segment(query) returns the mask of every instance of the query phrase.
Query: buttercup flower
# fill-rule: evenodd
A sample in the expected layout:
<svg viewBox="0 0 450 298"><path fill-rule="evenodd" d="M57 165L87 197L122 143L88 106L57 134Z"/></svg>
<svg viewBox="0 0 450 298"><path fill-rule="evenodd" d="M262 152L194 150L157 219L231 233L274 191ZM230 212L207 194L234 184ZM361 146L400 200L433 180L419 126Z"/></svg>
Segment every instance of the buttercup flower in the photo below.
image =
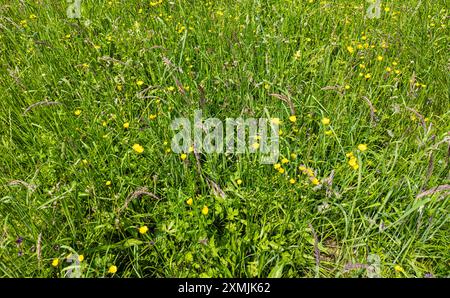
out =
<svg viewBox="0 0 450 298"><path fill-rule="evenodd" d="M209 211L208 207L205 205L202 209L201 211L203 215L207 215Z"/></svg>
<svg viewBox="0 0 450 298"><path fill-rule="evenodd" d="M111 265L108 270L108 273L113 274L117 272L117 267L115 265Z"/></svg>
<svg viewBox="0 0 450 298"><path fill-rule="evenodd" d="M140 154L144 152L144 148L139 144L137 144L137 143L133 145L132 148L136 153Z"/></svg>
<svg viewBox="0 0 450 298"><path fill-rule="evenodd" d="M325 117L321 120L321 121L323 125L329 125L331 121L329 118Z"/></svg>
<svg viewBox="0 0 450 298"><path fill-rule="evenodd" d="M139 233L141 234L143 234L147 233L148 229L148 227L144 225L145 226L141 226L139 229Z"/></svg>

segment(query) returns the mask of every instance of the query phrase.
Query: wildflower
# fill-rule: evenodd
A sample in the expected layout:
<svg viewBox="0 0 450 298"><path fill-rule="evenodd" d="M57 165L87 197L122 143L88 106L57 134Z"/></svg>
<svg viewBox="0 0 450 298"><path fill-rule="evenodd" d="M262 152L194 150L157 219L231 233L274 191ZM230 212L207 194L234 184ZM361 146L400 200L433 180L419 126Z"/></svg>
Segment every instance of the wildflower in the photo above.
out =
<svg viewBox="0 0 450 298"><path fill-rule="evenodd" d="M369 79L373 76L369 73L368 72L365 76L364 75L365 79Z"/></svg>
<svg viewBox="0 0 450 298"><path fill-rule="evenodd" d="M328 136L332 135L333 131L331 130L327 130L323 133L326 133L324 134Z"/></svg>
<svg viewBox="0 0 450 298"><path fill-rule="evenodd" d="M323 125L329 125L331 121L329 118L324 117L321 121Z"/></svg>
<svg viewBox="0 0 450 298"><path fill-rule="evenodd" d="M59 259L58 258L54 258L52 261L51 265L54 267L57 267L59 264Z"/></svg>
<svg viewBox="0 0 450 298"><path fill-rule="evenodd" d="M312 177L311 179L311 183L314 185L319 185L320 183L320 182L316 177Z"/></svg>
<svg viewBox="0 0 450 298"><path fill-rule="evenodd" d="M88 164L88 161L85 159L83 159L82 162L85 166L86 165Z"/></svg>
<svg viewBox="0 0 450 298"><path fill-rule="evenodd" d="M129 127L129 122L125 122L123 125L124 130L125 129L128 129Z"/></svg>
<svg viewBox="0 0 450 298"><path fill-rule="evenodd" d="M271 121L273 124L279 125L281 122L279 118L272 118Z"/></svg>
<svg viewBox="0 0 450 298"><path fill-rule="evenodd" d="M390 10L390 8L389 7L385 7L384 10L385 12L389 12Z"/></svg>
<svg viewBox="0 0 450 298"><path fill-rule="evenodd" d="M383 61L383 56L379 56L381 55L377 56L377 60L379 61Z"/></svg>
<svg viewBox="0 0 450 298"><path fill-rule="evenodd" d="M400 265L396 265L394 268L395 271L398 272L404 272L404 270Z"/></svg>
<svg viewBox="0 0 450 298"><path fill-rule="evenodd" d="M306 170L306 167L302 165L300 167L299 165L299 170L303 172Z"/></svg>
<svg viewBox="0 0 450 298"><path fill-rule="evenodd" d="M284 169L280 167L278 170L279 173L282 174L286 171Z"/></svg>
<svg viewBox="0 0 450 298"><path fill-rule="evenodd" d="M209 211L208 207L205 205L202 209L201 211L203 215L207 215Z"/></svg>
<svg viewBox="0 0 450 298"><path fill-rule="evenodd" d="M235 182L239 185L243 184L242 183L242 180L240 179L239 179Z"/></svg>
<svg viewBox="0 0 450 298"><path fill-rule="evenodd" d="M260 146L260 144L258 143L253 143L252 145L253 149L257 150Z"/></svg>
<svg viewBox="0 0 450 298"><path fill-rule="evenodd" d="M74 111L74 115L76 116L80 116L81 114L81 110L78 109Z"/></svg>
<svg viewBox="0 0 450 298"><path fill-rule="evenodd" d="M187 157L188 156L184 153L183 152L180 156L181 160L185 160Z"/></svg>
<svg viewBox="0 0 450 298"><path fill-rule="evenodd" d="M366 151L368 149L366 144L359 144L358 147L358 149L362 152Z"/></svg>
<svg viewBox="0 0 450 298"><path fill-rule="evenodd" d="M281 161L282 165L283 164L289 163L289 160L287 158L283 158Z"/></svg>
<svg viewBox="0 0 450 298"><path fill-rule="evenodd" d="M189 198L186 200L186 204L190 206L193 204L193 199L191 198Z"/></svg>
<svg viewBox="0 0 450 298"><path fill-rule="evenodd" d="M137 80L139 81L136 81L136 85L138 86L142 86L144 83L145 82L141 80Z"/></svg>
<svg viewBox="0 0 450 298"><path fill-rule="evenodd" d="M167 90L171 92L175 90L175 87L171 86L170 86L166 88L168 89Z"/></svg>
<svg viewBox="0 0 450 298"><path fill-rule="evenodd" d="M84 260L84 255L79 255L78 257L78 261L81 262Z"/></svg>
<svg viewBox="0 0 450 298"><path fill-rule="evenodd" d="M274 165L274 168L277 170L282 167L281 166L278 162L277 164Z"/></svg>
<svg viewBox="0 0 450 298"><path fill-rule="evenodd" d="M348 90L352 87L349 85L345 85L344 89L345 87L345 90Z"/></svg>
<svg viewBox="0 0 450 298"><path fill-rule="evenodd" d="M139 144L137 144L137 143L133 145L132 148L136 153L140 154L144 152L144 148Z"/></svg>
<svg viewBox="0 0 450 298"><path fill-rule="evenodd" d="M293 178L292 178L288 181L292 184L295 184L296 182L297 181Z"/></svg>
<svg viewBox="0 0 450 298"><path fill-rule="evenodd" d="M294 55L294 60L297 60L301 58L301 52L299 49Z"/></svg>
<svg viewBox="0 0 450 298"><path fill-rule="evenodd" d="M141 234L143 234L147 233L148 229L148 227L144 225L145 226L141 226L139 229L139 233Z"/></svg>
<svg viewBox="0 0 450 298"><path fill-rule="evenodd" d="M115 265L111 265L108 270L108 273L113 274L115 274L117 271L117 267Z"/></svg>
<svg viewBox="0 0 450 298"><path fill-rule="evenodd" d="M295 153L291 153L290 156L292 159L296 159L297 158L297 154Z"/></svg>
<svg viewBox="0 0 450 298"><path fill-rule="evenodd" d="M151 114L150 116L149 114L149 119L152 120L156 119L157 115L155 114Z"/></svg>
<svg viewBox="0 0 450 298"><path fill-rule="evenodd" d="M297 117L294 115L293 115L289 117L289 120L294 123L297 121Z"/></svg>
<svg viewBox="0 0 450 298"><path fill-rule="evenodd" d="M384 69L388 72L391 72L392 71L391 67L386 67L386 69Z"/></svg>
<svg viewBox="0 0 450 298"><path fill-rule="evenodd" d="M105 185L107 186L111 186L111 181L106 181Z"/></svg>
<svg viewBox="0 0 450 298"><path fill-rule="evenodd" d="M31 19L35 19L38 17L36 15L32 14L29 16L29 19L33 20Z"/></svg>
<svg viewBox="0 0 450 298"><path fill-rule="evenodd" d="M354 48L351 46L347 46L347 49L350 54L353 54L354 52Z"/></svg>

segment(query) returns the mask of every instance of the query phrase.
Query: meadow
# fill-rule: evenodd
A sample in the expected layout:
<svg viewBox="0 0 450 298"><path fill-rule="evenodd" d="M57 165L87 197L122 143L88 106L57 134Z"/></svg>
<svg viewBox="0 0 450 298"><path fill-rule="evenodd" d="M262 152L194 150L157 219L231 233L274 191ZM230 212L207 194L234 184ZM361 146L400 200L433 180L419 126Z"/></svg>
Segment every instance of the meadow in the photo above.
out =
<svg viewBox="0 0 450 298"><path fill-rule="evenodd" d="M379 17L368 17L369 2L353 0L238 0L234 1L162 0L81 0L79 19L67 13L72 1L30 0L12 1L0 0L0 277L405 277L450 277L449 199L450 195L450 8L447 0L381 1ZM274 164L261 164L257 153L225 154L173 153L171 122L178 117L192 118L198 108L206 118L267 117L279 123L280 159Z"/></svg>

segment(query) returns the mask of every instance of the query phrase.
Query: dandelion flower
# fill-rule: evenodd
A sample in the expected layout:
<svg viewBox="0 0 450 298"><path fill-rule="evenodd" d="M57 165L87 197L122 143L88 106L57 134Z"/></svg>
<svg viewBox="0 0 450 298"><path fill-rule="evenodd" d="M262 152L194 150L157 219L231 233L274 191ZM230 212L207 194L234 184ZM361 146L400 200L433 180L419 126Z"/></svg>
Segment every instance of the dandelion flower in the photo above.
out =
<svg viewBox="0 0 450 298"><path fill-rule="evenodd" d="M129 122L125 122L123 125L124 130L125 129L128 129L129 127Z"/></svg>
<svg viewBox="0 0 450 298"><path fill-rule="evenodd" d="M282 167L281 166L278 162L277 164L274 165L274 168L277 170Z"/></svg>
<svg viewBox="0 0 450 298"><path fill-rule="evenodd" d="M294 115L293 115L289 117L289 120L294 123L297 121L297 117Z"/></svg>
<svg viewBox="0 0 450 298"><path fill-rule="evenodd" d="M205 205L202 209L201 211L203 215L207 215L209 211L208 207Z"/></svg>
<svg viewBox="0 0 450 298"><path fill-rule="evenodd" d="M394 268L395 271L398 272L404 272L404 270L400 265L396 265Z"/></svg>
<svg viewBox="0 0 450 298"><path fill-rule="evenodd" d="M284 169L280 167L278 170L279 173L282 174L286 171Z"/></svg>
<svg viewBox="0 0 450 298"><path fill-rule="evenodd" d="M133 145L132 148L136 153L140 154L144 152L144 148L139 144L137 144L137 143Z"/></svg>
<svg viewBox="0 0 450 298"><path fill-rule="evenodd" d="M108 270L108 273L113 274L115 274L117 271L117 266L113 265L111 265Z"/></svg>
<svg viewBox="0 0 450 298"><path fill-rule="evenodd" d="M51 265L54 267L57 267L59 264L59 259L58 258L54 258L52 261Z"/></svg>
<svg viewBox="0 0 450 298"><path fill-rule="evenodd" d="M181 160L185 160L187 157L188 156L184 153L183 152L180 156Z"/></svg>
<svg viewBox="0 0 450 298"><path fill-rule="evenodd" d="M287 158L283 158L281 161L282 165L283 164L289 163L289 160Z"/></svg>
<svg viewBox="0 0 450 298"><path fill-rule="evenodd" d="M78 257L78 261L81 262L84 260L84 255L79 255Z"/></svg>
<svg viewBox="0 0 450 298"><path fill-rule="evenodd" d="M354 52L354 48L351 46L347 46L347 51L351 54L355 53Z"/></svg>
<svg viewBox="0 0 450 298"><path fill-rule="evenodd" d="M190 206L193 204L193 199L191 198L189 198L186 200L186 204Z"/></svg>

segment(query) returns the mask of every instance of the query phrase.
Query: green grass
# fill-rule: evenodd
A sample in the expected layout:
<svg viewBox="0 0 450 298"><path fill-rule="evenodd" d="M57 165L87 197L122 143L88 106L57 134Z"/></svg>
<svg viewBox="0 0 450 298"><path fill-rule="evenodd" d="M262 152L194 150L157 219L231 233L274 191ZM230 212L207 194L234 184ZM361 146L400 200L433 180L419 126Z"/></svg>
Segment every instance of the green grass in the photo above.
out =
<svg viewBox="0 0 450 298"><path fill-rule="evenodd" d="M68 264L64 259L71 251L83 255L82 272L83 277L114 276L106 271L112 265L117 266L117 277L367 277L366 269L345 270L349 264L367 264L369 255L379 256L382 277L423 277L427 272L439 277L450 276L449 191L443 188L450 184L449 11L448 1L383 1L381 19L369 19L364 16L369 2L352 0L304 1L295 0L187 1L138 1L82 1L82 19L67 19L65 1L40 0L0 3L0 277L62 277ZM280 156L289 160L282 175L271 165L261 165L256 154L228 155L203 155L199 171L193 152L183 162L178 155L168 151L173 134L169 123L178 116L193 118L194 109L202 108L204 117L265 117L264 109L281 120ZM294 105L297 121L289 122L290 107L271 93L285 95ZM300 164L312 169L320 183L315 187L299 168ZM160 199L143 194L124 204L142 186ZM214 181L227 196L218 195L207 181ZM354 154L358 169L350 167L348 153ZM131 147L138 142L145 150L139 155ZM441 185L440 191L426 195L420 194ZM369 149L361 153L356 147L365 143ZM138 227L148 226L148 232L140 235ZM332 120L328 126L321 123L324 116ZM203 206L210 208L207 216L201 213ZM23 237L22 244L16 244L17 237ZM58 267L50 265L58 257Z"/></svg>

